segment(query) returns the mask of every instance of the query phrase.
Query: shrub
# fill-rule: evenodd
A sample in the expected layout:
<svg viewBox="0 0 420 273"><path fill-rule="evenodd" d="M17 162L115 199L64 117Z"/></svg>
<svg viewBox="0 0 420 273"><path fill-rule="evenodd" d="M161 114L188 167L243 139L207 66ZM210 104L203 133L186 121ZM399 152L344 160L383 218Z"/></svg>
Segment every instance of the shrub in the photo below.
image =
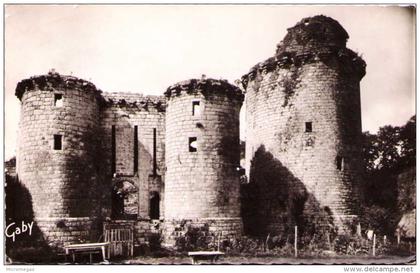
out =
<svg viewBox="0 0 420 273"><path fill-rule="evenodd" d="M260 251L263 250L263 241L257 238L252 238L244 236L241 236L243 237L233 239L230 241L225 240L220 249L228 252L231 254L255 254Z"/></svg>
<svg viewBox="0 0 420 273"><path fill-rule="evenodd" d="M207 224L199 227L190 226L186 226L187 230L185 234L177 237L175 244L176 249L180 251L205 250L215 249L215 239L216 237L214 233L210 232Z"/></svg>
<svg viewBox="0 0 420 273"><path fill-rule="evenodd" d="M163 238L162 240L161 234L157 233L151 233L150 235L149 233L147 240L149 244L150 250L151 251L157 251L161 250L161 245Z"/></svg>
<svg viewBox="0 0 420 273"><path fill-rule="evenodd" d="M373 229L377 233L383 234L392 235L395 230L397 223L399 219L399 216L397 212L389 209L374 205L369 207L365 207L362 215L361 222L363 228L369 229Z"/></svg>

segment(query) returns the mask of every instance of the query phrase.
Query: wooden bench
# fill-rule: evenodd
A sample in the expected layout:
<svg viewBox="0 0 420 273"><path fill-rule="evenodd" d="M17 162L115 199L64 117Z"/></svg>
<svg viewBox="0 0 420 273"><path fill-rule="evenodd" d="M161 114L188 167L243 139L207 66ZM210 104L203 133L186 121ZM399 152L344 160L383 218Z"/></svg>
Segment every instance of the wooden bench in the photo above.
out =
<svg viewBox="0 0 420 273"><path fill-rule="evenodd" d="M200 260L211 260L212 264L213 263L221 256L225 254L224 253L219 251L196 251L192 252L188 252L188 254L191 258L192 260L192 264L197 264L197 261Z"/></svg>
<svg viewBox="0 0 420 273"><path fill-rule="evenodd" d="M75 244L64 246L66 257L71 254L72 256L73 264L75 261L75 257L76 253L82 253L89 254L90 259L90 263L92 263L92 254L97 253L102 253L102 257L104 262L108 262L106 259L106 248L108 247L109 243L110 242L105 242L101 243L91 243L79 244Z"/></svg>

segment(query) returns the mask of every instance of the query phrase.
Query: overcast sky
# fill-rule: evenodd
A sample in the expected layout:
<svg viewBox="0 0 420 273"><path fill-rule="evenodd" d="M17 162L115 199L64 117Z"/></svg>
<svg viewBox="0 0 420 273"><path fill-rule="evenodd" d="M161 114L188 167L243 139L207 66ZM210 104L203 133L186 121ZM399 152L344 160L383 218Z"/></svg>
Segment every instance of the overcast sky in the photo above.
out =
<svg viewBox="0 0 420 273"><path fill-rule="evenodd" d="M191 78L199 78L203 73L209 77L227 79L232 83L246 73L253 65L274 55L276 45L286 34L287 29L305 17L323 14L338 20L349 34L348 47L361 54L367 65L367 73L361 82L362 118L363 130L374 132L381 126L388 124L403 125L415 112L415 14L412 9L400 7L350 6L214 5L166 5L154 6L140 5L130 6L68 5L50 6L6 5L5 12L5 154L7 159L15 154L16 138L19 115L20 102L14 95L16 84L23 79L35 75L46 74L52 67L62 74L70 74L91 81L103 91L120 91L159 95L171 84Z"/></svg>

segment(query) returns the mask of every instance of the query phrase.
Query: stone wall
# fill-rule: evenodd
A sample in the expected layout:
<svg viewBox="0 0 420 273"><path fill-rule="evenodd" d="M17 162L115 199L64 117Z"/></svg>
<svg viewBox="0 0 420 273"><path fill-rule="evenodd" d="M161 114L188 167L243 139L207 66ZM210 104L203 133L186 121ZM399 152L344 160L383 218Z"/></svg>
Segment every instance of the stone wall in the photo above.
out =
<svg viewBox="0 0 420 273"><path fill-rule="evenodd" d="M210 232L221 233L228 238L242 234L242 218L246 231L256 227L256 234L279 233L296 224L302 226L326 215L342 230L358 213L358 188L361 172L361 134L360 81L365 73L365 63L356 53L346 48L347 32L333 19L323 16L307 17L289 30L283 41L279 43L274 56L256 65L241 79L246 95L246 141L245 162L248 181L240 190L239 165L239 113L244 97L241 91L224 80L205 79L184 81L169 87L164 96L145 96L135 93L103 93L90 82L52 72L21 81L16 88L16 95L22 102L18 141L16 188L21 187L27 198L24 202L30 205L31 217L38 222L37 226L51 245L58 246L83 237L95 241L101 221L113 215L114 190L117 185L128 183L137 196L130 204L139 204L135 221L138 246L142 244L147 233L159 233L159 229L150 225L151 200L159 200L160 220L165 219L164 232L166 245L172 245L190 227L207 226Z"/></svg>
<svg viewBox="0 0 420 273"><path fill-rule="evenodd" d="M416 234L416 166L408 167L397 176L398 202L398 210L400 214L400 219L396 228L395 235L400 234L402 238L408 239L415 240Z"/></svg>
<svg viewBox="0 0 420 273"><path fill-rule="evenodd" d="M97 221L111 216L112 204L112 189L115 183L128 181L138 188L138 219L149 219L149 203L152 196L159 195L161 217L163 217L163 185L164 177L165 97L144 96L140 94L120 93L108 93L104 94L91 83L72 77L52 72L46 75L33 77L20 82L16 89L16 95L22 101L17 160L17 171L20 182L27 191L31 206L30 210L42 235L50 245L56 247L79 239L96 241L99 230L95 229ZM115 170L113 170L112 126L115 126L114 160ZM135 143L135 125L137 129L137 143ZM138 231L139 239L146 233Z"/></svg>
<svg viewBox="0 0 420 273"><path fill-rule="evenodd" d="M243 230L243 226L241 217L228 217L226 218L218 217L216 218L197 218L175 219L165 220L165 224L163 232L165 236L164 245L171 247L180 247L180 238L187 236L188 232L195 228L200 230L202 232L201 236L211 237L211 242L208 243L213 244L217 241L221 242L237 238L241 235L241 231Z"/></svg>
<svg viewBox="0 0 420 273"><path fill-rule="evenodd" d="M34 216L34 220L43 222L58 218L72 218L74 223L78 223L78 218L82 219L99 216L101 208L98 195L98 170L97 159L100 93L93 84L73 77L67 77L54 73L50 73L45 76L39 76L20 82L16 90L16 94L21 100L20 128L18 141L17 164L18 179L29 190ZM58 237L52 236L51 240L58 240L63 243L74 238L70 236ZM62 142L60 147L54 135L59 135ZM62 101L56 101L60 96Z"/></svg>
<svg viewBox="0 0 420 273"><path fill-rule="evenodd" d="M54 217L50 218L37 218L37 225L43 235L44 240L48 242L53 249L61 249L65 245L69 243L84 243L94 241L98 241L101 235L101 231L100 226L97 226L97 223L90 217L79 217L75 218L63 217Z"/></svg>
<svg viewBox="0 0 420 273"><path fill-rule="evenodd" d="M239 165L239 112L243 98L240 91L226 82L208 79L206 80L190 80L170 87L166 93L168 98L166 128L166 162L167 170L165 184L165 225L169 227L165 232L167 244L172 230L172 220L218 218L238 218L240 214L239 191L239 175L236 169ZM189 145L193 137L197 141L192 145L196 150L191 150ZM238 227L237 234L242 232Z"/></svg>
<svg viewBox="0 0 420 273"><path fill-rule="evenodd" d="M346 36L345 30L317 34L318 29L336 28L338 23L330 18L319 16L311 18L304 19L293 28L289 29L284 41L280 44L275 56L253 67L250 72L243 77L243 83L246 90L246 170L250 184L256 184L271 180L259 188L260 209L263 218L268 219L265 225L270 226L265 232L280 232L286 226L305 222L302 218L306 214L314 216L318 215L323 211L332 216L336 225L341 229L357 214L358 185L361 173L361 117L359 81L364 76L364 62L353 52L345 48ZM272 173L277 173L278 177L273 177ZM269 164L271 168L263 170Z"/></svg>
<svg viewBox="0 0 420 273"><path fill-rule="evenodd" d="M116 167L114 176L120 177L119 181L125 177L128 181L132 181L139 190L139 218L149 218L149 202L153 191L159 193L161 200L160 207L160 211L164 212L163 201L164 197L163 192L165 169L165 154L164 150L165 132L165 97L145 96L135 93L103 93L105 101L105 106L101 112L102 146L104 155L103 160L103 172L112 177L112 126L115 126L115 163ZM156 133L156 148L155 153L156 157L154 160L154 129ZM134 169L135 163L135 148L137 148L137 170ZM137 146L135 147L134 139L135 137L135 126L137 126ZM156 166L154 171L154 161ZM111 189L112 185L108 188Z"/></svg>

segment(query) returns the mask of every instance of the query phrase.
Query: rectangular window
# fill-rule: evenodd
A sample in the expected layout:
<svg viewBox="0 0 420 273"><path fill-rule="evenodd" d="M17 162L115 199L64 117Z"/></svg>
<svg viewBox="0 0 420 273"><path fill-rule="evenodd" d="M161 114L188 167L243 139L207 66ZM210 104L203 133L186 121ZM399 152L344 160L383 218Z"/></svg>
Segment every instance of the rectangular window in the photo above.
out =
<svg viewBox="0 0 420 273"><path fill-rule="evenodd" d="M200 101L193 101L192 104L192 116L199 116L200 114Z"/></svg>
<svg viewBox="0 0 420 273"><path fill-rule="evenodd" d="M305 132L312 132L312 122L305 122Z"/></svg>
<svg viewBox="0 0 420 273"><path fill-rule="evenodd" d="M54 150L62 150L62 135L54 135Z"/></svg>
<svg viewBox="0 0 420 273"><path fill-rule="evenodd" d="M197 138L195 137L190 137L189 140L189 152L197 152Z"/></svg>
<svg viewBox="0 0 420 273"><path fill-rule="evenodd" d="M112 131L111 148L111 157L112 155L111 162L111 168L112 176L115 174L116 170L116 130L115 125L112 125Z"/></svg>
<svg viewBox="0 0 420 273"><path fill-rule="evenodd" d="M337 156L336 159L336 166L338 170L343 170L344 166L344 158L340 156Z"/></svg>
<svg viewBox="0 0 420 273"><path fill-rule="evenodd" d="M63 105L63 95L61 94L54 94L54 106L57 107L62 107Z"/></svg>
<svg viewBox="0 0 420 273"><path fill-rule="evenodd" d="M157 135L156 128L153 128L153 175L156 176L157 174Z"/></svg>
<svg viewBox="0 0 420 273"><path fill-rule="evenodd" d="M137 173L138 171L138 126L136 126L138 125L134 126L134 159L134 173Z"/></svg>

